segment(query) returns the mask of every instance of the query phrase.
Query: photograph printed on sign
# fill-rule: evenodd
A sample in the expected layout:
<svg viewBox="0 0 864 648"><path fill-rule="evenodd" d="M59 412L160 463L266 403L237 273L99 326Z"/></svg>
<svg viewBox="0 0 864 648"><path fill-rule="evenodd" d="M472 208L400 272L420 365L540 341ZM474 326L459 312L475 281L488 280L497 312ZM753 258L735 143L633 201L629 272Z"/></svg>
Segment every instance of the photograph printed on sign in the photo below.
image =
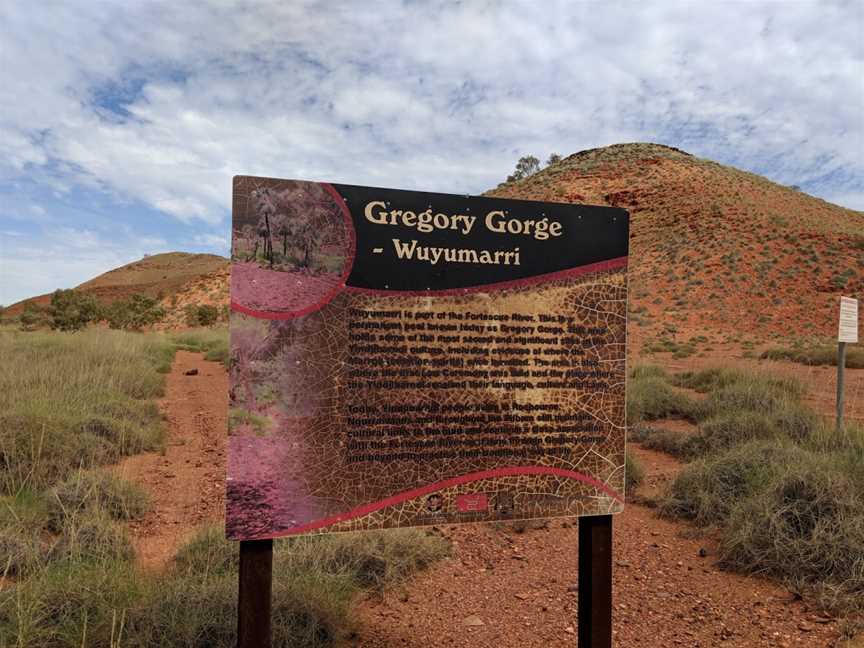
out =
<svg viewBox="0 0 864 648"><path fill-rule="evenodd" d="M511 519L525 519L617 513L623 509L625 433L624 409L627 271L629 217L624 209L383 189L241 176L235 178L232 248L230 414L226 533L232 539L257 539L296 534Z"/></svg>

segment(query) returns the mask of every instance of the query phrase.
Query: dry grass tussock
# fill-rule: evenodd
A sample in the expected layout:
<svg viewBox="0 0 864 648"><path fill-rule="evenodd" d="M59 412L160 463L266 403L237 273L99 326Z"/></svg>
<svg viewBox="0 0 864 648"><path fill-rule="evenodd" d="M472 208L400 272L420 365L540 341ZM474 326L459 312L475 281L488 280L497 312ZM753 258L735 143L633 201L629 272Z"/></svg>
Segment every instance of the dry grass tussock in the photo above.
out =
<svg viewBox="0 0 864 648"><path fill-rule="evenodd" d="M665 516L689 519L698 525L716 527L721 534L721 564L738 571L770 575L794 590L807 593L828 609L844 612L864 610L864 468L864 429L852 424L839 436L832 426L802 404L803 386L794 380L725 369L714 369L664 378L673 384L705 392L708 397L693 410L699 432L689 436L641 426L637 435L647 445L693 460L672 483L660 509ZM639 379L651 371L642 369L634 380Z"/></svg>

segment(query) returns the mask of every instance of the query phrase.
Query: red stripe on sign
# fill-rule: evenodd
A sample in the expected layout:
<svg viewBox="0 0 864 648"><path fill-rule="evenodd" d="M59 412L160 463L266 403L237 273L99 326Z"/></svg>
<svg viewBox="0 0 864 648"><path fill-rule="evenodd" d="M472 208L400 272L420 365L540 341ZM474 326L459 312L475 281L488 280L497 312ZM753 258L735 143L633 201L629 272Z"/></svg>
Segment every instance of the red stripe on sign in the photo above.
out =
<svg viewBox="0 0 864 648"><path fill-rule="evenodd" d="M515 466L475 472L451 478L397 494L379 501L363 505L349 511L315 521L290 529L271 534L241 539L250 540L280 537L305 533L370 514L389 506L393 506L412 499L454 486L490 478L527 475L552 475L580 481L590 485L619 502L624 502L623 496L602 482L582 473L565 469L546 466Z"/></svg>

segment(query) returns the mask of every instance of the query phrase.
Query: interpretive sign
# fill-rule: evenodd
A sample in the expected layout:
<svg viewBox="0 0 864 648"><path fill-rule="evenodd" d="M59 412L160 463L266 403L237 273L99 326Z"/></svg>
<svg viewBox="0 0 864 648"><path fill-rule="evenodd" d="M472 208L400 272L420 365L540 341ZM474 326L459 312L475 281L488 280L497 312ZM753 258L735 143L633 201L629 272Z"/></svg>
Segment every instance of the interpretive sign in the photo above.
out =
<svg viewBox="0 0 864 648"><path fill-rule="evenodd" d="M854 343L858 343L858 330L859 326L858 319L858 303L857 299L845 297L840 297L840 304L838 342Z"/></svg>
<svg viewBox="0 0 864 648"><path fill-rule="evenodd" d="M234 178L231 304L231 399L226 528L229 538L246 540L304 533L496 520L611 514L622 511L624 493L626 282L629 218L625 209L430 193L241 176Z"/></svg>

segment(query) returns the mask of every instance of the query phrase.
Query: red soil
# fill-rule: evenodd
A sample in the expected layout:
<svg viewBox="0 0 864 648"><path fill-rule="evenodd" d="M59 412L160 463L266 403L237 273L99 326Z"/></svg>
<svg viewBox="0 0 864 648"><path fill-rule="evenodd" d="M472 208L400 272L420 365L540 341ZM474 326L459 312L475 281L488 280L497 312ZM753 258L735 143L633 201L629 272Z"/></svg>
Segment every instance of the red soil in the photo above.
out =
<svg viewBox="0 0 864 648"><path fill-rule="evenodd" d="M413 580L403 590L381 597L370 596L359 604L360 623L355 636L341 645L374 648L406 647L537 648L552 646L575 646L578 533L575 524L556 520L547 525L515 534L511 525L450 526L442 532L455 544L453 557ZM686 526L657 518L652 510L630 503L614 521L614 627L616 648L656 648L672 646L708 647L802 646L833 647L839 635L837 622L814 611L780 587L765 580L719 571L715 563L715 544L710 538L698 537ZM648 469L648 481L668 479L671 458L634 447Z"/></svg>
<svg viewBox="0 0 864 648"><path fill-rule="evenodd" d="M200 354L179 351L166 383L166 395L160 404L169 424L165 452L137 455L126 459L115 468L121 476L142 486L150 496L152 508L143 519L129 524L132 538L140 564L147 568L158 568L168 562L200 524L221 521L224 515L225 453L228 405L228 376L221 364L204 361ZM197 375L185 375L192 369L198 369Z"/></svg>

